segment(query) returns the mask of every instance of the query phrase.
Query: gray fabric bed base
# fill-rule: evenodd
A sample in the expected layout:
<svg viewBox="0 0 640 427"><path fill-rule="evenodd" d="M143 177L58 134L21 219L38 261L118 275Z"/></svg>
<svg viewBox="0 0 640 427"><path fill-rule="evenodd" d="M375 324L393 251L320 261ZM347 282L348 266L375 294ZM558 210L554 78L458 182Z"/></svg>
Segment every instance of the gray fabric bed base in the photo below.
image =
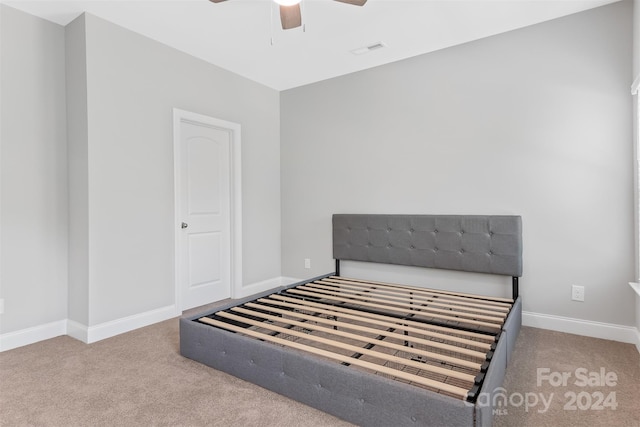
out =
<svg viewBox="0 0 640 427"><path fill-rule="evenodd" d="M506 321L480 392L480 397L475 405L470 403L327 361L293 349L287 349L193 321L211 312L184 318L180 321L180 352L184 356L263 387L353 423L365 426L491 426L493 417L492 407L487 405L496 390L502 385L507 366L521 325L521 301L518 297ZM218 308L222 310L256 298L252 297ZM265 292L262 297L274 292Z"/></svg>

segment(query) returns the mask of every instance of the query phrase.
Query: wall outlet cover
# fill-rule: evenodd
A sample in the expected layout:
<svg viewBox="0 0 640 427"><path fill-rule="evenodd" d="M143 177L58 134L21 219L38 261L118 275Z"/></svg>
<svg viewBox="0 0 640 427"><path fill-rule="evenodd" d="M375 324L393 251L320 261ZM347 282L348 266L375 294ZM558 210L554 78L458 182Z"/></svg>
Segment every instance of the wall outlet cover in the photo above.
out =
<svg viewBox="0 0 640 427"><path fill-rule="evenodd" d="M572 287L572 300L577 301L584 302L585 292L584 286L580 286L574 285Z"/></svg>

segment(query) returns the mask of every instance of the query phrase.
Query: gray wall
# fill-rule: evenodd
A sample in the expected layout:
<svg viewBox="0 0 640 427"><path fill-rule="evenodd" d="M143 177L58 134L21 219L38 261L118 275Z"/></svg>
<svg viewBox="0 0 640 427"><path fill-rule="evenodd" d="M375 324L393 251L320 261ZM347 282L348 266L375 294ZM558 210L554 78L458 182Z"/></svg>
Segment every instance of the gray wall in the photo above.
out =
<svg viewBox="0 0 640 427"><path fill-rule="evenodd" d="M521 283L525 311L625 325L635 324L633 296L627 282L634 278L632 138L632 105L629 91L632 62L632 2L626 1L380 67L283 92L281 96L282 217L283 231L283 275L303 278L332 271L330 221L331 213L395 213L520 214L524 219L524 273ZM469 280L488 280L491 292L510 281L497 278L391 268L393 274L417 283L432 277L431 286L476 287ZM586 286L586 302L570 301L571 284ZM366 276L371 266L351 265L349 271ZM312 258L312 270L304 269L303 258Z"/></svg>
<svg viewBox="0 0 640 427"><path fill-rule="evenodd" d="M0 20L1 60L0 85L2 108L0 120L2 124L0 139L1 145L1 224L0 297L5 299L5 313L0 316L0 333L36 326L67 319L67 184L65 99L64 28L1 5Z"/></svg>
<svg viewBox="0 0 640 427"><path fill-rule="evenodd" d="M634 79L640 72L640 0L634 0L633 4L634 8L633 17L633 28L634 40L633 44L634 74Z"/></svg>
<svg viewBox="0 0 640 427"><path fill-rule="evenodd" d="M280 216L279 93L91 15L81 16L65 28L2 5L1 49L2 127L2 246L0 298L5 298L6 312L0 317L2 334L69 318L83 326L95 326L175 304L173 251L174 223L172 111L174 107L238 123L242 125L243 282L247 285L280 277Z"/></svg>
<svg viewBox="0 0 640 427"><path fill-rule="evenodd" d="M89 326L168 306L174 303L174 220L172 107L178 108L238 123L242 126L243 280L246 285L280 276L280 222L279 93L91 15L85 16L86 48L88 147L88 182Z"/></svg>
<svg viewBox="0 0 640 427"><path fill-rule="evenodd" d="M68 283L68 318L82 325L89 325L89 253L88 249L89 239L89 225L88 154L87 88L85 17L82 15L65 27L65 47L67 118L67 141L69 208L69 254L68 264L69 268Z"/></svg>
<svg viewBox="0 0 640 427"><path fill-rule="evenodd" d="M633 78L635 79L640 73L640 0L634 0L633 27L633 33L634 37L633 46ZM638 239L640 231L636 228L636 274L635 279L638 279L640 270L640 250L638 250ZM636 296L636 326L640 331L640 296ZM634 131L634 136L636 143L636 158L638 157L637 146L639 140L638 133L640 132L639 127L640 123L636 120ZM640 95L636 95L636 101L634 104L634 117L638 118L638 98ZM640 210L638 206L639 201L638 194L637 179L636 182L636 201L636 209ZM640 217L640 211L635 213ZM635 226L638 227L638 222Z"/></svg>
<svg viewBox="0 0 640 427"><path fill-rule="evenodd" d="M5 313L0 318L0 334L69 318L89 326L173 304L172 215L171 107L176 107L243 124L244 283L249 284L280 276L280 228L282 223L282 274L304 278L332 270L329 215L336 212L518 213L525 218L525 272L522 291L528 311L631 325L633 300L626 282L633 278L632 195L629 88L631 12L626 2L284 93L280 110L278 93L89 15L67 27L66 54L64 28L1 5L0 31L1 148L1 222L0 297L5 299ZM568 301L571 283L586 285L587 302L581 304ZM470 286L462 275L428 272L456 286ZM425 271L395 271L421 281ZM490 278L491 286L501 291L503 280ZM303 269L303 258L312 258L312 270ZM356 265L349 268L367 275L367 267ZM67 133L70 141L67 190ZM65 108L65 61L68 101ZM279 145L281 114L282 158Z"/></svg>

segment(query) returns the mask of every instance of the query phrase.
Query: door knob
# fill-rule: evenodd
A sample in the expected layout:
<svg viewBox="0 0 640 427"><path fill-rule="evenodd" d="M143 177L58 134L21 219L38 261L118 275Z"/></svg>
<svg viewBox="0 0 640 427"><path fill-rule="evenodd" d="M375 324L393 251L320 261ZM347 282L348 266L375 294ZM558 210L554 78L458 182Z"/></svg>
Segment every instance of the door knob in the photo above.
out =
<svg viewBox="0 0 640 427"><path fill-rule="evenodd" d="M186 229L188 226L188 224L184 222L181 223L181 228L184 229Z"/></svg>

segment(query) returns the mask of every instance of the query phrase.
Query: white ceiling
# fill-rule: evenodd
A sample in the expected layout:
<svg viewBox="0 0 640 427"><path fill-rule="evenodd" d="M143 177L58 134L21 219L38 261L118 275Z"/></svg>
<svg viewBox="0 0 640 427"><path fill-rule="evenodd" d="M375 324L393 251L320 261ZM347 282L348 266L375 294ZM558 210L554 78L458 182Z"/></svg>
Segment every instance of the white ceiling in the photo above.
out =
<svg viewBox="0 0 640 427"><path fill-rule="evenodd" d="M600 6L618 0L369 0L365 6L359 7L330 0L302 0L304 29L281 30L277 6L270 0L231 0L216 4L203 0L85 0L79 1L39 0L0 0L7 5L60 24L65 25L85 11L277 90L284 90L414 56ZM356 56L350 51L379 42L387 47Z"/></svg>

